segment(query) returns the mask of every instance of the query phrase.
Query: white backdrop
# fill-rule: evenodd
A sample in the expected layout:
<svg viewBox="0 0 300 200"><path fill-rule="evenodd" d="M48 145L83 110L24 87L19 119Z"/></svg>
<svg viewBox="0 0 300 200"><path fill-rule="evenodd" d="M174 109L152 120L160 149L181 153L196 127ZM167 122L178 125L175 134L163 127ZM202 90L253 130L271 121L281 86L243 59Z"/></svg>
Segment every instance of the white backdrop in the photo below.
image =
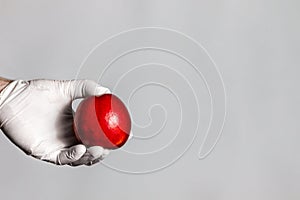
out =
<svg viewBox="0 0 300 200"><path fill-rule="evenodd" d="M227 90L227 116L223 133L214 151L205 159L199 160L197 156L201 142L201 135L197 138L189 150L179 160L169 167L158 172L138 175L121 173L100 165L89 168L83 167L74 169L67 167L57 167L26 156L9 142L2 133L0 140L0 155L2 159L0 169L0 183L1 199L155 199L172 199L251 200L255 199L268 200L279 200L283 199L296 200L300 198L299 123L299 69L300 33L299 14L300 2L289 0L258 0L204 1L188 0L142 1L138 0L94 1L80 1L62 0L42 1L0 0L0 76L16 79L48 78L55 79L74 79L84 59L95 46L109 37L120 32L139 27L161 27L179 31L195 39L205 47L219 68ZM130 161L116 151L107 160L116 163L138 165L138 161ZM119 94L127 95L126 85L118 89ZM138 113L138 108L132 116L144 116L144 123L148 120L143 114ZM133 141L127 146L134 145L138 149L140 141ZM197 102L203 107L205 116L205 96L203 102ZM153 116L158 119L163 114L154 112ZM113 87L107 76L107 86ZM159 96L163 99L164 92L158 91ZM90 76L93 80L94 71L90 71ZM142 56L150 58L152 54ZM118 72L116 69L111 76Z"/></svg>

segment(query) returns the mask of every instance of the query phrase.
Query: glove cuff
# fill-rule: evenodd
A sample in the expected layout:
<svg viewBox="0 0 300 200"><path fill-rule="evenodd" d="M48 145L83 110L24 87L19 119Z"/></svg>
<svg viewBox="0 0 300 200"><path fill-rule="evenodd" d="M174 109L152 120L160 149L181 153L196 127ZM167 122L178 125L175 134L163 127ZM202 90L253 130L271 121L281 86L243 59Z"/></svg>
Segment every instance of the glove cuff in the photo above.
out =
<svg viewBox="0 0 300 200"><path fill-rule="evenodd" d="M22 80L17 80L10 82L0 93L0 111L2 107L2 106L6 104L8 102L14 98L21 92L29 85L29 82Z"/></svg>

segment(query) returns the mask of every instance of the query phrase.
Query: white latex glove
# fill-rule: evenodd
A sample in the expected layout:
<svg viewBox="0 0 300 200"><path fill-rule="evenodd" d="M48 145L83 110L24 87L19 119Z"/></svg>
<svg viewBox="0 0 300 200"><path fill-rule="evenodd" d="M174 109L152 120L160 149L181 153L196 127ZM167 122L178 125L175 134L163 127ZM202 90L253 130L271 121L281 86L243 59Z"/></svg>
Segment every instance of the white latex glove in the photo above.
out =
<svg viewBox="0 0 300 200"><path fill-rule="evenodd" d="M96 146L87 148L83 145L78 143L73 130L73 118L72 101L78 98L83 98L93 95L99 96L105 93L110 93L109 89L100 86L96 83L92 81L86 80L58 81L54 80L33 80L29 81L17 80L9 84L0 94L0 127L5 134L10 140L27 154L39 159L59 165L63 165L67 164L72 166L85 165L91 165L98 162L108 155L109 150Z"/></svg>

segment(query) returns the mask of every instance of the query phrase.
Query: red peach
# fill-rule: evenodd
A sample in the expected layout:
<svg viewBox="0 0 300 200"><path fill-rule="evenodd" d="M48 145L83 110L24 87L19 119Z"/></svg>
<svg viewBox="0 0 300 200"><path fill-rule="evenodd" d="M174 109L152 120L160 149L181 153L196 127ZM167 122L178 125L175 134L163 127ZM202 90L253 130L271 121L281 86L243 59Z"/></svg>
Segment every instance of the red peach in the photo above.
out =
<svg viewBox="0 0 300 200"><path fill-rule="evenodd" d="M126 107L122 101L116 96L112 94L106 94L99 96L92 96L87 98L80 103L75 114L74 121L74 129L77 139L81 141L84 145L88 146L101 146L107 149L115 149L119 148L125 144L129 136L131 128L131 121L129 113Z"/></svg>

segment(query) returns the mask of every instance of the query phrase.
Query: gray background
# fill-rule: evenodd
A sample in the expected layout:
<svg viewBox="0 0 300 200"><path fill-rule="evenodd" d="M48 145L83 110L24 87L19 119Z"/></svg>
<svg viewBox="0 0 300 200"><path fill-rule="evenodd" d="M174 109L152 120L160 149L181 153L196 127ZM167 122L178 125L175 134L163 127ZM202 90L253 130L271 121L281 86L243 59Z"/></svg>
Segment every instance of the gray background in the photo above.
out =
<svg viewBox="0 0 300 200"><path fill-rule="evenodd" d="M299 14L300 2L291 0L285 1L236 0L228 1L182 1L174 0L160 1L156 0L148 1L30 1L0 0L0 76L16 79L50 78L55 79L74 79L82 60L94 46L113 34L136 27L151 26L167 27L186 33L204 45L218 65L226 85L228 98L228 115L222 137L213 153L205 160L198 160L197 155L201 141L197 140L181 159L167 169L155 173L140 175L133 175L120 173L100 165L89 168L84 167L73 169L66 167L55 167L28 157L15 147L2 134L0 140L0 157L2 158L0 170L0 183L1 199L159 199L268 199L300 199L299 180L300 176L299 145L299 96L298 91L299 55L299 37L300 33ZM107 159L114 160L114 155Z"/></svg>

